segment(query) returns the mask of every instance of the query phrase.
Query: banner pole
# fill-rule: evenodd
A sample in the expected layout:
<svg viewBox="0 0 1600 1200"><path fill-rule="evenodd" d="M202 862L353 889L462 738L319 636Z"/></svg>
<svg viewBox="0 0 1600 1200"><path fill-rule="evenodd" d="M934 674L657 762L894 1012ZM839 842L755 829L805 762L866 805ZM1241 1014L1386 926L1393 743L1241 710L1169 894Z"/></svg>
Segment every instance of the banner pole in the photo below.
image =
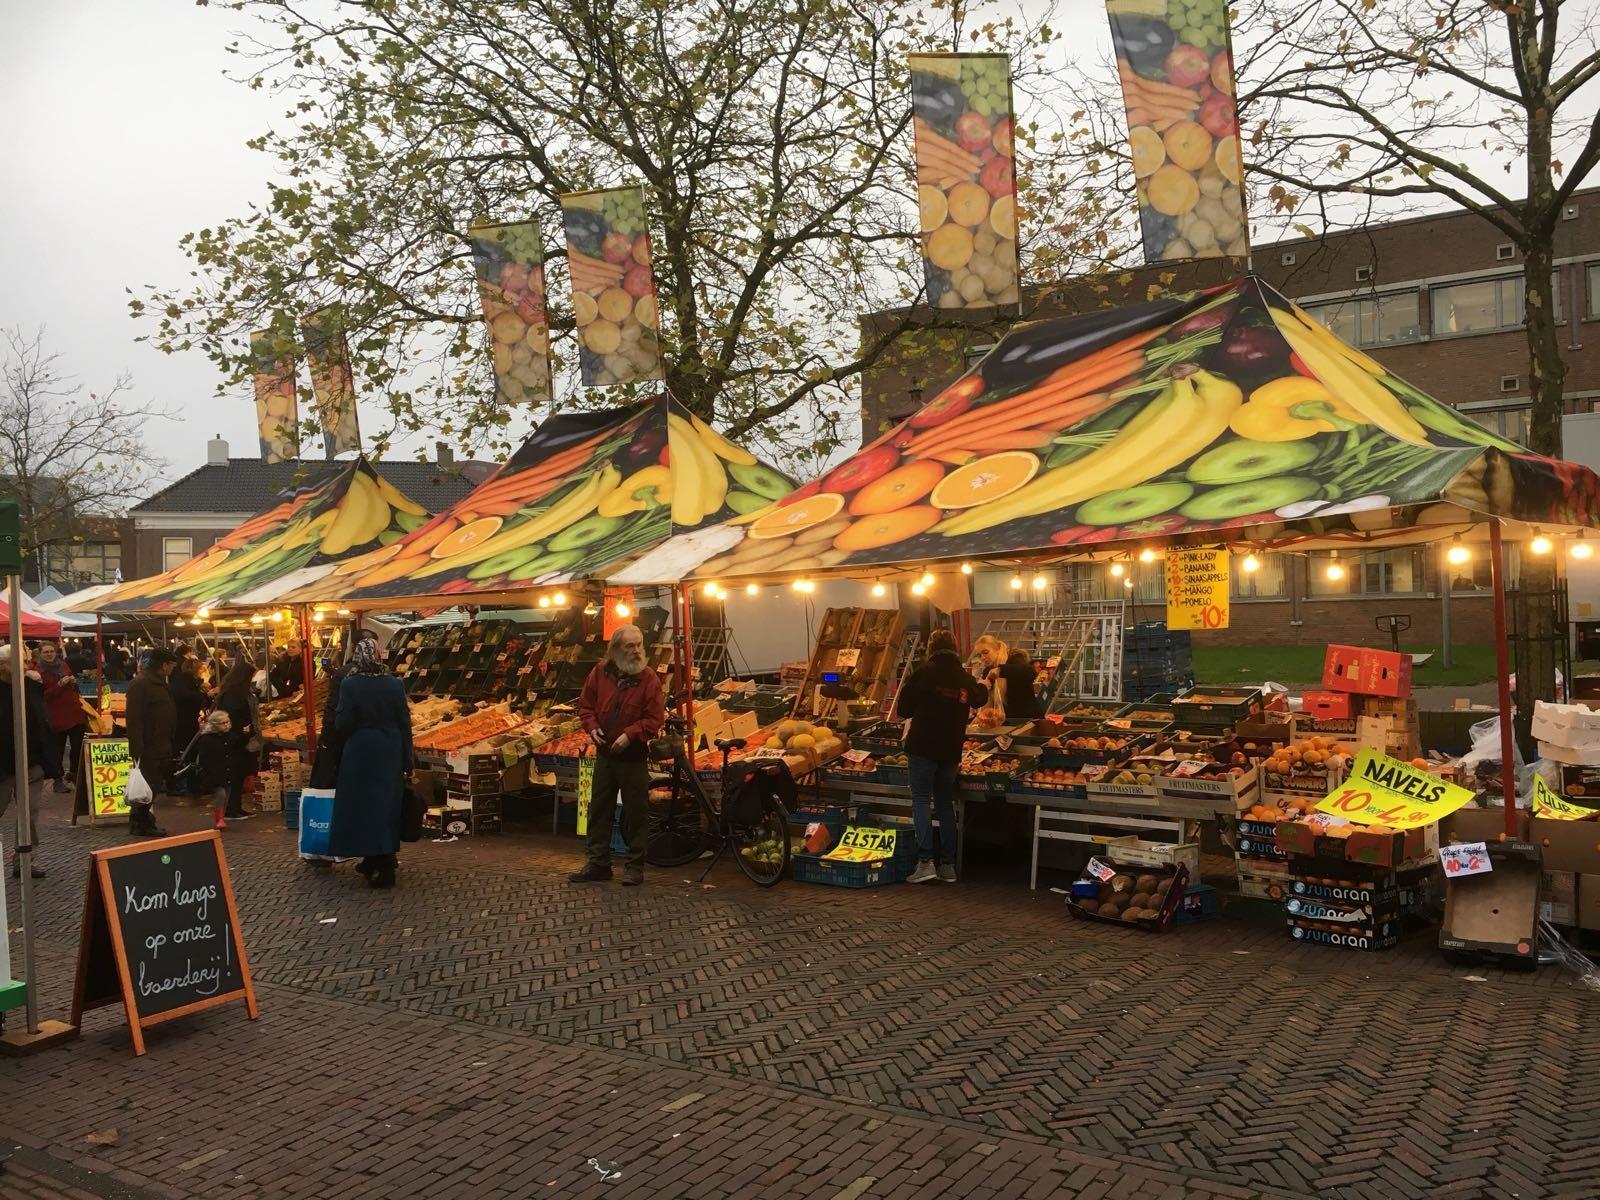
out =
<svg viewBox="0 0 1600 1200"><path fill-rule="evenodd" d="M314 697L314 662L311 645L311 623L309 617L309 606L301 605L299 610L303 683L302 689L303 705L307 729L307 764L314 766L318 745L318 735Z"/></svg>
<svg viewBox="0 0 1600 1200"><path fill-rule="evenodd" d="M33 934L32 875L33 864L32 843L33 836L27 728L27 718L22 629L20 575L12 574L8 579L9 637L11 656L11 686L13 717L14 788L17 825L16 861L18 870L22 943L22 975L25 982L25 1032L29 1035L37 1034L37 999L38 987Z"/></svg>
<svg viewBox="0 0 1600 1200"><path fill-rule="evenodd" d="M1516 784L1510 682L1501 522L1496 518L1490 522L1491 571L1493 595L1493 615L1498 684L1498 695L1502 768L1502 789L1505 831L1509 837L1515 838L1517 832L1516 809Z"/></svg>

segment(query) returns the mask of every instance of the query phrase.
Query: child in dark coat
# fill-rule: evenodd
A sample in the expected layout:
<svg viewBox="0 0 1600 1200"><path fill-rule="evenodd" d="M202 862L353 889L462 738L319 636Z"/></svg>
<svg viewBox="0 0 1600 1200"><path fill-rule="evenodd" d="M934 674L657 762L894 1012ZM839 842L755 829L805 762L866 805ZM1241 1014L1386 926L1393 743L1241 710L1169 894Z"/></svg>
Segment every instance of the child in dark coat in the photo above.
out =
<svg viewBox="0 0 1600 1200"><path fill-rule="evenodd" d="M185 753L184 766L192 763L200 793L211 793L214 809L214 827L219 830L227 828L225 814L237 766L234 742L231 736L231 718L225 710L218 708L207 714L201 733L193 739Z"/></svg>

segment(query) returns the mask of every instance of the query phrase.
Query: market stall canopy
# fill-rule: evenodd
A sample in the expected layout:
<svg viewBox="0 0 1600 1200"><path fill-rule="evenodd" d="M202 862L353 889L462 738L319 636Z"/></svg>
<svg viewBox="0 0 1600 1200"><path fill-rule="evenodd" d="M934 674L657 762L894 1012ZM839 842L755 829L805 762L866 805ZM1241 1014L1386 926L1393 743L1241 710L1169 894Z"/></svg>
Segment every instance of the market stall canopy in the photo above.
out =
<svg viewBox="0 0 1600 1200"><path fill-rule="evenodd" d="M441 599L453 604L483 603L535 587L606 577L612 569L673 536L765 507L793 490L793 481L725 439L671 398L659 395L630 408L556 415L543 423L496 474L461 501L403 539L354 560L320 572L321 577L280 598L292 602L335 601L356 609L403 608Z"/></svg>
<svg viewBox="0 0 1600 1200"><path fill-rule="evenodd" d="M299 570L335 564L380 545L393 544L428 520L427 510L382 478L363 457L314 477L288 493L282 503L244 522L208 549L183 564L161 574L124 583L94 601L95 610L104 613L170 613L181 615L202 608L249 607L284 586Z"/></svg>
<svg viewBox="0 0 1600 1200"><path fill-rule="evenodd" d="M1600 479L1586 467L1540 457L1485 430L1347 344L1264 282L1252 276L1209 291L1017 327L972 369L913 415L824 477L758 510L672 540L612 577L612 582L642 584L684 579L867 573L945 560L1062 557L1146 543L1328 544L1440 537L1493 516L1552 531L1596 525Z"/></svg>
<svg viewBox="0 0 1600 1200"><path fill-rule="evenodd" d="M61 636L63 628L62 621L33 610L26 596L21 606L21 633L25 639L55 639ZM0 629L10 630L10 607L6 600L0 598Z"/></svg>
<svg viewBox="0 0 1600 1200"><path fill-rule="evenodd" d="M92 585L38 605L41 614L56 618L61 618L73 615L86 615L92 618L97 609L96 602L101 597L116 589L119 585L118 583Z"/></svg>

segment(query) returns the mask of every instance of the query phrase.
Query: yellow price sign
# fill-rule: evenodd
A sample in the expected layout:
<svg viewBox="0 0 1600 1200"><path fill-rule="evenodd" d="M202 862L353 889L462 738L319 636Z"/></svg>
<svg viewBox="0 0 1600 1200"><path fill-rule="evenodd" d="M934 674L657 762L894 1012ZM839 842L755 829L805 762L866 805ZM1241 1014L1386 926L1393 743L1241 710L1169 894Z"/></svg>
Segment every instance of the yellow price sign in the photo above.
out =
<svg viewBox="0 0 1600 1200"><path fill-rule="evenodd" d="M851 826L846 828L837 845L823 857L836 861L863 862L873 862L892 857L896 851L898 830Z"/></svg>
<svg viewBox="0 0 1600 1200"><path fill-rule="evenodd" d="M84 741L90 819L127 817L129 810L125 794L132 765L130 742L122 738L89 738Z"/></svg>
<svg viewBox="0 0 1600 1200"><path fill-rule="evenodd" d="M1556 820L1573 821L1595 818L1598 810L1574 804L1564 799L1546 784L1542 778L1536 775L1532 800L1533 813L1537 817Z"/></svg>
<svg viewBox="0 0 1600 1200"><path fill-rule="evenodd" d="M1357 824L1378 824L1397 830L1407 830L1432 824L1460 808L1473 798L1472 793L1433 774L1364 748L1358 755L1348 779L1317 804L1318 810Z"/></svg>
<svg viewBox="0 0 1600 1200"><path fill-rule="evenodd" d="M1172 630L1227 629L1230 623L1229 553L1225 548L1168 551L1166 558L1167 627Z"/></svg>

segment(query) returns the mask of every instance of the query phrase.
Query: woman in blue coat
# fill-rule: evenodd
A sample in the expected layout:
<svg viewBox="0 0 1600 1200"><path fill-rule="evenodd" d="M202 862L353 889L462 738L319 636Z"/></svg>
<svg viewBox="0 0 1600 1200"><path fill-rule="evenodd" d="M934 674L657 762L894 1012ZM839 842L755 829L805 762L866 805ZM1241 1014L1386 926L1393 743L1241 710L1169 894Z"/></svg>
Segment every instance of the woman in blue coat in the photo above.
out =
<svg viewBox="0 0 1600 1200"><path fill-rule="evenodd" d="M331 833L332 853L341 857L363 856L357 869L374 888L394 887L402 820L402 796L406 778L413 768L412 727L401 681L387 673L376 641L360 640L353 647L350 670L340 687L336 723L343 740Z"/></svg>

